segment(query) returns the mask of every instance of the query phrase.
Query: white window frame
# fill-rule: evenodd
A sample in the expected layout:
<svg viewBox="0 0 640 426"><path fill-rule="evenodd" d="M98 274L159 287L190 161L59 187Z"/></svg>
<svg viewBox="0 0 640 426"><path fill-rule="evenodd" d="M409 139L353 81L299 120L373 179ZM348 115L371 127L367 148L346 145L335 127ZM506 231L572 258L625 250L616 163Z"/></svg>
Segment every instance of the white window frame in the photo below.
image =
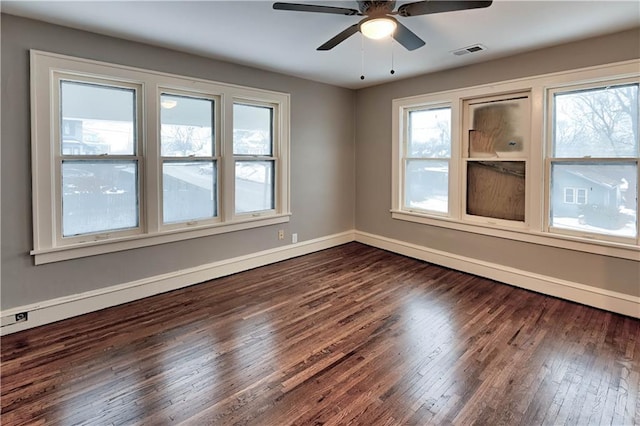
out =
<svg viewBox="0 0 640 426"><path fill-rule="evenodd" d="M288 222L290 218L290 121L290 95L286 93L257 89L73 57L35 50L31 50L31 121L33 224L34 247L31 253L36 264L41 264L154 245L252 228ZM75 76L84 81L92 79L136 88L137 92L139 169L140 225L138 229L119 232L88 234L70 239L61 237L60 204L60 168L55 164L58 158L60 133L57 111L59 104L54 83L56 75ZM217 219L162 225L162 175L160 151L160 93L182 94L215 99L216 116L220 120L216 128L218 145L215 154L219 162ZM274 153L276 164L274 188L275 209L240 216L233 214L234 206L232 139L234 98L270 105L274 110Z"/></svg>
<svg viewBox="0 0 640 426"><path fill-rule="evenodd" d="M51 154L53 162L52 167L53 172L52 203L54 207L53 217L62 221L63 216L62 201L62 173L54 173L62 164L64 160L132 160L137 161L137 180L136 184L138 193L138 227L119 230L113 230L92 234L93 239L104 240L111 238L119 238L143 234L144 225L144 206L141 201L144 196L140 182L144 167L144 157L142 153L144 149L141 127L142 119L142 85L138 82L130 82L101 77L76 74L60 70L56 70L51 72L52 88L51 92L53 105L61 105L61 85L62 81L93 84L111 88L121 88L133 90L135 94L135 120L134 133L136 140L133 155L63 155L61 147L63 140L62 133L60 127L62 120L62 113L61 108L51 108L53 133L50 138L52 147ZM62 223L55 227L55 243L60 246L68 246L76 244L84 244L87 240L87 235L67 236L62 236Z"/></svg>
<svg viewBox="0 0 640 426"><path fill-rule="evenodd" d="M563 202L566 204L575 204L582 205L588 203L588 192L585 188L563 187ZM579 202L580 195L578 194L582 194L584 202ZM571 201L567 201L568 197L566 196L571 193L570 197Z"/></svg>
<svg viewBox="0 0 640 426"><path fill-rule="evenodd" d="M576 188L575 195L575 203L579 205L584 205L588 204L588 192L586 188ZM585 200L582 202L580 202L581 195L579 195L582 194L582 198Z"/></svg>
<svg viewBox="0 0 640 426"><path fill-rule="evenodd" d="M400 194L401 200L401 204L405 210L409 211L422 212L437 216L448 216L452 206L452 202L450 197L448 197L447 208L447 212L436 211L434 210L422 209L415 207L411 207L406 204L406 173L407 165L410 160L421 160L439 162L447 162L450 170L452 155L451 150L453 146L450 146L450 157L410 157L406 154L408 153L410 112L444 109L450 109L452 114L454 113L450 103L436 103L434 104L422 105L418 107L407 108L403 110L403 122L407 123L403 130L403 140L401 158L402 156L402 188ZM453 114L451 118L452 124L450 131L452 141L453 139ZM451 178L448 176L448 185L451 185Z"/></svg>
<svg viewBox="0 0 640 426"><path fill-rule="evenodd" d="M553 104L554 94L559 93L578 91L584 89L591 89L609 86L618 86L633 83L640 83L638 77L623 77L613 76L606 79L586 82L582 81L554 86L547 87L545 111L547 115L546 144L545 171L546 195L545 200L546 204L545 231L552 233L587 238L597 240L626 243L631 238L618 237L606 234L591 233L552 226L550 214L551 208L551 171L554 163L589 164L595 162L602 162L610 164L621 164L635 161L639 172L637 183L640 188L640 157L621 157L611 158L592 156L577 158L553 157ZM637 237L635 242L639 245L640 237L640 229L637 217L636 226ZM574 190L574 204L579 204L577 190ZM586 189L583 189L587 201ZM637 196L637 202L640 201L640 197Z"/></svg>
<svg viewBox="0 0 640 426"><path fill-rule="evenodd" d="M159 144L148 149L156 151L159 159L158 170L160 181L159 201L160 215L158 225L158 229L165 231L178 230L184 227L186 223L187 226L205 225L212 225L222 223L220 212L220 188L221 142L221 114L220 110L221 98L220 94L206 94L202 92L194 92L186 90L159 86L157 92L157 101L159 106L161 101L161 95L169 95L182 96L197 99L204 99L214 101L214 106L213 123L214 129L213 136L214 140L213 147L213 155L208 157L192 157L195 159L201 159L206 158L216 162L216 182L218 185L216 192L216 204L217 215L211 218L191 220L186 222L164 222L163 205L164 207L163 174L163 165L168 162L178 160L185 161L190 157L163 157L161 154L161 146ZM161 125L159 111L158 109L158 137L156 140L160 141L161 137Z"/></svg>
<svg viewBox="0 0 640 426"><path fill-rule="evenodd" d="M460 170L461 177L460 180L461 194L464 195L460 198L461 208L461 220L470 223L476 223L480 225L488 225L499 226L511 229L525 229L528 225L529 216L527 213L527 207L531 201L528 195L529 187L530 158L531 142L526 148L520 156L507 158L496 155L488 158L482 157L472 157L470 154L470 145L469 134L466 130L471 126L467 121L470 117L466 114L468 105L522 98L528 98L531 105L531 93L527 90L522 91L506 92L505 93L466 97L461 99L462 111L462 130L461 135L462 139L461 143L462 147ZM467 211L467 202L466 191L468 163L479 161L490 161L494 162L507 161L523 162L525 166L525 183L526 187L525 192L525 219L521 221L501 219L468 214Z"/></svg>
<svg viewBox="0 0 640 426"><path fill-rule="evenodd" d="M241 98L233 98L232 107L237 104L242 105L271 108L273 117L272 128L272 150L271 155L246 155L234 153L233 142L231 145L228 152L232 153L232 158L233 162L228 165L227 169L233 173L233 177L235 182L235 166L238 161L273 161L274 167L274 182L278 181L280 151L281 147L279 141L279 128L280 124L279 113L279 109L276 104L257 99ZM233 205L231 203L229 214L238 219L257 217L274 213L275 209L259 211L243 212L238 213L235 209L235 197L236 191L234 191ZM278 191L274 191L274 206L278 206Z"/></svg>
<svg viewBox="0 0 640 426"><path fill-rule="evenodd" d="M575 188L569 187L565 187L564 190L564 195L563 199L565 204L575 204L576 197L575 196ZM570 199L570 201L566 200Z"/></svg>
<svg viewBox="0 0 640 426"><path fill-rule="evenodd" d="M591 234L571 235L550 232L548 228L548 213L549 209L546 152L548 148L547 101L550 89L579 84L589 84L624 79L640 81L640 59L623 62L470 87L397 99L392 100L392 195L390 212L393 219L406 221L508 239L633 260L640 261L640 237L634 239L600 238ZM464 202L465 195L464 150L462 112L465 100L486 97L507 95L521 92L530 92L531 108L531 138L526 173L526 200L525 223L464 216ZM452 149L449 176L449 192L450 210L447 216L435 215L428 212L404 209L402 197L404 176L403 155L407 110L447 103L452 105Z"/></svg>

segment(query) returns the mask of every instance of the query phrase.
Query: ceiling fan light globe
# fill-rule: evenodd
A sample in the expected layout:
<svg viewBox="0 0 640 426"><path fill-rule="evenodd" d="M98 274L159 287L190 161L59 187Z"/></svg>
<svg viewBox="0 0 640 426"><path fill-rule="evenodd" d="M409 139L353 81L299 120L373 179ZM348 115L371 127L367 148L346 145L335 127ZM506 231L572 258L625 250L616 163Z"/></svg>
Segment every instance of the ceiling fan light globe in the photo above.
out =
<svg viewBox="0 0 640 426"><path fill-rule="evenodd" d="M161 107L165 109L170 109L174 108L177 104L177 101L175 100L169 99L165 99L161 101Z"/></svg>
<svg viewBox="0 0 640 426"><path fill-rule="evenodd" d="M376 18L367 20L361 23L360 28L361 33L366 37L372 39L381 39L390 35L395 31L397 26L395 20L387 17L382 18Z"/></svg>

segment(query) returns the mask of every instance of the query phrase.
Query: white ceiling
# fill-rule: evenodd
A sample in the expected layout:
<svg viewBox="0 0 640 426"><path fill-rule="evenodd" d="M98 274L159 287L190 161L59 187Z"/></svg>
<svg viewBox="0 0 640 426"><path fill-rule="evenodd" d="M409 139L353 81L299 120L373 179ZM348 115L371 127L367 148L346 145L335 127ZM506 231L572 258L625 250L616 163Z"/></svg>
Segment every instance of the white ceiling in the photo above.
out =
<svg viewBox="0 0 640 426"><path fill-rule="evenodd" d="M41 20L70 27L171 48L204 56L229 61L349 88L359 88L426 73L484 61L525 51L640 26L640 2L604 0L576 1L543 1L497 0L488 8L412 17L398 17L400 21L427 42L426 46L410 52L391 40L373 41L356 34L330 51L318 52L316 48L347 27L357 22L362 17L272 10L272 1L237 1L2 1L0 5L2 12ZM487 47L487 51L455 57L451 51L478 43ZM337 6L357 9L356 1L310 1L294 0L293 2ZM390 75L392 51L395 73ZM398 1L396 7L412 1ZM365 80L359 79L364 72Z"/></svg>

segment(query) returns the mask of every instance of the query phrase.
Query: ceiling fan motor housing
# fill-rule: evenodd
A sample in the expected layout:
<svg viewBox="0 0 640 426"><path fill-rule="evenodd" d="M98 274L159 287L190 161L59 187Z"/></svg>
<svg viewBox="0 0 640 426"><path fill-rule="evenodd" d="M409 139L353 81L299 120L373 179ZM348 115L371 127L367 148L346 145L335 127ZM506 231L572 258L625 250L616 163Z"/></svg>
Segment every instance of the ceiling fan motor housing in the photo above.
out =
<svg viewBox="0 0 640 426"><path fill-rule="evenodd" d="M358 1L359 11L364 15L372 17L377 17L386 15L392 12L395 7L396 1L392 0L387 1L385 0L374 0L372 1Z"/></svg>

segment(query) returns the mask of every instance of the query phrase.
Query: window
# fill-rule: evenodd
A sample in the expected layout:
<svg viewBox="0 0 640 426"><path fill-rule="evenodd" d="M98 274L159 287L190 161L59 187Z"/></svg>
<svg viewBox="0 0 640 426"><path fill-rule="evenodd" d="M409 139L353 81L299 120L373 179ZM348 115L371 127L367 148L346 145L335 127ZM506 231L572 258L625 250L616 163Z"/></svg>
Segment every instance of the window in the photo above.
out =
<svg viewBox="0 0 640 426"><path fill-rule="evenodd" d="M564 203L569 204L587 204L587 188L576 188L564 187Z"/></svg>
<svg viewBox="0 0 640 426"><path fill-rule="evenodd" d="M600 234L612 237L637 238L637 200L639 147L638 142L638 83L628 83L623 81L550 90L550 154L548 158L550 174L550 212L549 223L551 232L581 234ZM578 186L582 188L566 188L567 185ZM560 192L564 188L563 199Z"/></svg>
<svg viewBox="0 0 640 426"><path fill-rule="evenodd" d="M392 135L392 218L481 234L637 260L640 249L638 231L638 164L640 160L638 134L639 108L640 60L626 62L393 100Z"/></svg>
<svg viewBox="0 0 640 426"><path fill-rule="evenodd" d="M273 186L276 159L273 155L273 135L274 109L269 106L254 105L241 103L234 103L233 151L235 160L235 214L241 214L272 210L275 202Z"/></svg>
<svg viewBox="0 0 640 426"><path fill-rule="evenodd" d="M565 188L564 191L564 202L568 204L572 204L575 203L575 189L573 188Z"/></svg>
<svg viewBox="0 0 640 426"><path fill-rule="evenodd" d="M137 102L140 86L128 85L111 81L78 77L59 73L56 78L59 98L59 108L56 112L56 120L60 133L54 138L59 154L56 166L61 179L60 186L61 199L59 205L62 222L59 231L61 237L72 241L85 234L117 233L124 234L138 231L140 223L139 196L139 158Z"/></svg>
<svg viewBox="0 0 640 426"><path fill-rule="evenodd" d="M218 163L215 132L216 104L214 99L162 93L160 100L160 129L163 200L163 224L206 221L217 217L217 193L216 188Z"/></svg>
<svg viewBox="0 0 640 426"><path fill-rule="evenodd" d="M526 170L529 148L530 122L530 99L528 93L512 94L468 99L464 101L464 142L467 147L465 159L466 183L466 214L478 218L486 218L521 222L525 222L526 186Z"/></svg>
<svg viewBox="0 0 640 426"><path fill-rule="evenodd" d="M576 191L576 203L579 204L587 204L587 190L584 188L577 188Z"/></svg>
<svg viewBox="0 0 640 426"><path fill-rule="evenodd" d="M32 50L32 122L34 233L34 256L38 264L285 222L289 220L289 126L289 95L63 56Z"/></svg>
<svg viewBox="0 0 640 426"><path fill-rule="evenodd" d="M451 108L438 106L407 111L407 131L404 162L405 175L404 208L447 214L449 210L448 202L449 161L451 156Z"/></svg>

